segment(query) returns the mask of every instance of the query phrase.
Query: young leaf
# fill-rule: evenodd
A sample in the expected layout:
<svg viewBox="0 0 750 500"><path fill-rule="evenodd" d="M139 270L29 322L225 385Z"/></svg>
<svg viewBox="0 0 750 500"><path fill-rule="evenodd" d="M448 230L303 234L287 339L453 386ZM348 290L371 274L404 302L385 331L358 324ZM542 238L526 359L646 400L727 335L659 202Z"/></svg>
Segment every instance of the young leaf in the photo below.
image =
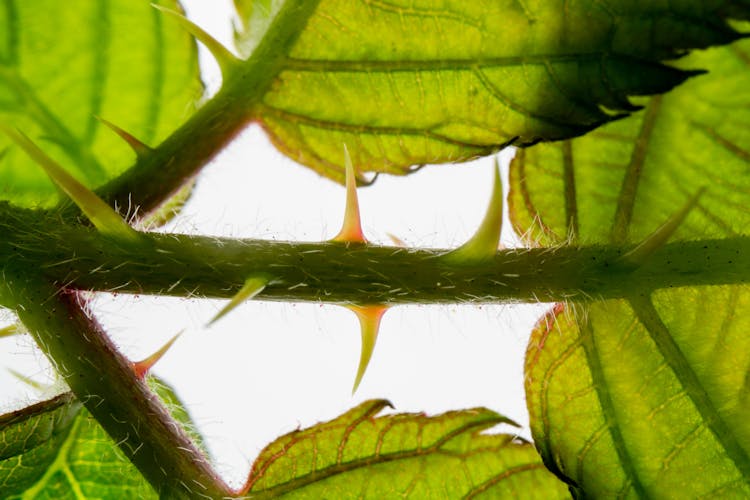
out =
<svg viewBox="0 0 750 500"><path fill-rule="evenodd" d="M585 304L559 305L533 333L526 359L526 388L533 435L547 466L572 486L575 493L588 497L665 496L688 498L707 496L738 497L750 495L750 429L746 417L748 406L746 373L750 362L750 347L746 334L750 294L746 286L707 286L666 289L634 295L626 300L595 301ZM635 249L666 221L685 215L685 202L705 185L705 192L671 236L670 242L749 235L750 173L750 115L746 105L750 80L747 65L750 43L744 43L691 56L682 64L700 64L710 68L712 74L692 81L668 95L649 100L642 114L563 145L550 145L523 152L511 166L511 220L530 242L560 244L570 240L602 244L633 244Z"/></svg>
<svg viewBox="0 0 750 500"><path fill-rule="evenodd" d="M566 4L564 8L543 2L463 2L449 6L440 1L353 2L340 0L321 0L259 108L260 119L276 144L284 152L326 176L344 181L339 144L347 143L360 170L405 174L416 164L461 161L493 152L508 144L526 145L580 135L635 109L628 97L665 92L692 74L661 64L693 48L731 42L739 37L726 23L727 6L735 6L733 16L748 17L750 7L726 0L711 2L696 0L667 3L619 1L611 2L583 1ZM237 36L240 52L249 54L285 2L235 1L242 19Z"/></svg>
<svg viewBox="0 0 750 500"><path fill-rule="evenodd" d="M482 434L499 423L515 425L512 421L483 408L450 412L432 418L421 414L401 414L377 416L390 403L380 400L365 402L333 420L283 436L263 450L253 465L245 489L253 498L274 498L287 495L296 498L387 498L405 496L416 498L472 498L483 495L494 498L518 497L548 499L568 497L566 486L544 469L532 445L507 434Z"/></svg>
<svg viewBox="0 0 750 500"><path fill-rule="evenodd" d="M201 92L195 44L189 34L151 7L150 0L74 0L63 3L52 0L40 0L32 2L9 2L0 7L0 33L7 34L0 46L0 123L22 130L35 142L46 141L44 149L69 172L91 189L118 175L133 163L135 156L129 145L98 120L98 116L120 127L147 144L158 144L182 121ZM17 204L36 206L53 204L57 200L55 187L19 148L10 147L8 138L0 137L0 160L0 196ZM163 0L158 3L171 9L180 9L176 0Z"/></svg>
<svg viewBox="0 0 750 500"><path fill-rule="evenodd" d="M107 498L156 498L155 492L133 465L128 462L109 437L72 393L65 393L51 399L8 414L0 416L0 489L4 499L47 498L73 498L84 499ZM187 427L197 444L202 447L202 439L192 428L189 416L170 387L163 382L152 378L149 382L170 408L176 420Z"/></svg>

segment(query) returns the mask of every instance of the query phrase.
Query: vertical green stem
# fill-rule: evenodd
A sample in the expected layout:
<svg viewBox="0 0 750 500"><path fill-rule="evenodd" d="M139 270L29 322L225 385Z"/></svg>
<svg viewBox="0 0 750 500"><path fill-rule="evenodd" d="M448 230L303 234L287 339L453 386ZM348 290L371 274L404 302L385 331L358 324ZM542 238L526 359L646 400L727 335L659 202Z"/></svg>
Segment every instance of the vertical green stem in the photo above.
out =
<svg viewBox="0 0 750 500"><path fill-rule="evenodd" d="M250 122L255 118L255 106L262 98L287 61L287 56L318 4L320 0L307 0L303 2L287 1L275 18L263 39L249 59L228 70L224 77L222 89L167 139L148 154L142 155L134 166L120 176L98 190L98 194L112 206L138 208L140 213L147 213L153 210L190 180Z"/></svg>
<svg viewBox="0 0 750 500"><path fill-rule="evenodd" d="M135 373L130 362L118 352L98 323L86 313L85 301L77 293L49 285L40 275L16 274L6 267L0 295L5 304L15 306L20 318L76 395L163 498L223 498L233 494L146 385ZM140 156L132 168L100 189L98 193L108 204L139 209L135 212L142 216L156 208L184 185L254 118L254 108L283 67L288 53L320 0L302 2L286 2L274 20L262 42L250 58L224 76L225 80L222 90L158 147ZM64 217L76 214L78 208L68 203L62 210Z"/></svg>
<svg viewBox="0 0 750 500"><path fill-rule="evenodd" d="M97 322L86 312L83 301L77 292L61 290L47 283L39 276L22 273L6 268L0 291L3 302L15 304L17 314L28 330L76 395L149 482L163 498L221 498L231 495L230 490L213 470L208 462L142 379L137 377L130 362L120 354Z"/></svg>

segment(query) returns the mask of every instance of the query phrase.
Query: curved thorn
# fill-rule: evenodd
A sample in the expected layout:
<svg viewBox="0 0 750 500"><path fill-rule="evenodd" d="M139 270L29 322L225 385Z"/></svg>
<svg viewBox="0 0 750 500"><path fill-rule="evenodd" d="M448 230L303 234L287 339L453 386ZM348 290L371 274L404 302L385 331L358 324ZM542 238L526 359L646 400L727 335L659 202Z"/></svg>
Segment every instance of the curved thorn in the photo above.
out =
<svg viewBox="0 0 750 500"><path fill-rule="evenodd" d="M166 342L163 346L151 355L140 361L132 363L133 369L137 378L143 379L157 362L163 357L176 341L184 332L184 329L183 329Z"/></svg>
<svg viewBox="0 0 750 500"><path fill-rule="evenodd" d="M695 206L697 205L700 198L705 191L705 187L702 187L674 214L664 223L634 248L618 259L620 263L639 266L651 255L657 250L665 245L674 233L680 226Z"/></svg>
<svg viewBox="0 0 750 500"><path fill-rule="evenodd" d="M382 317L389 307L382 305L371 305L369 306L345 306L356 314L360 324L361 336L361 352L359 364L352 391L353 395L360 384L371 358L377 338Z"/></svg>
<svg viewBox="0 0 750 500"><path fill-rule="evenodd" d="M111 130L126 142L136 154L139 157L141 157L154 150L131 134L116 125L101 117L95 116L96 119Z"/></svg>
<svg viewBox="0 0 750 500"><path fill-rule="evenodd" d="M247 279L242 287L222 309L208 322L206 326L210 327L220 319L244 302L253 298L263 291L269 281L267 278L261 277L252 277Z"/></svg>
<svg viewBox="0 0 750 500"><path fill-rule="evenodd" d="M347 148L344 144L345 167L346 179L346 202L344 219L341 230L331 241L338 242L361 243L368 243L362 230L359 206L357 193L356 174Z"/></svg>
<svg viewBox="0 0 750 500"><path fill-rule="evenodd" d="M176 20L182 27L192 35L206 47L216 60L221 70L224 80L240 64L240 60L236 57L222 44L204 30L180 13L166 7L152 3L151 6Z"/></svg>
<svg viewBox="0 0 750 500"><path fill-rule="evenodd" d="M445 259L461 263L481 261L494 257L499 247L502 228L503 202L502 186L499 165L496 157L494 164L494 177L492 194L486 214L482 222L472 238L458 248L444 255Z"/></svg>
<svg viewBox="0 0 750 500"><path fill-rule="evenodd" d="M119 214L102 200L92 191L68 173L65 169L46 154L24 134L18 130L6 127L0 125L0 130L9 136L11 140L24 150L35 162L41 166L52 181L58 187L74 202L101 233L123 241L140 242L140 235L121 218Z"/></svg>

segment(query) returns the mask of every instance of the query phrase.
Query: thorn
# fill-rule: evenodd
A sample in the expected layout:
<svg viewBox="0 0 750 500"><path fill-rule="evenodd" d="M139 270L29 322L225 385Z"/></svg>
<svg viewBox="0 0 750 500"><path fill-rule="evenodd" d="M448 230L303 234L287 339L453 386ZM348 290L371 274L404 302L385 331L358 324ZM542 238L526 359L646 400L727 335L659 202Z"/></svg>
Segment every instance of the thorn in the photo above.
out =
<svg viewBox="0 0 750 500"><path fill-rule="evenodd" d="M7 371L14 377L23 383L40 392L44 392L48 390L51 386L36 381L22 374L11 368L8 368Z"/></svg>
<svg viewBox="0 0 750 500"><path fill-rule="evenodd" d="M105 119L95 115L95 118L110 129L127 143L139 158L143 156L154 150L153 149L129 133Z"/></svg>
<svg viewBox="0 0 750 500"><path fill-rule="evenodd" d="M12 324L7 326L0 329L0 338L10 337L18 334L22 332L22 330L19 324Z"/></svg>
<svg viewBox="0 0 750 500"><path fill-rule="evenodd" d="M356 392L366 370L372 355L377 338L382 317L389 307L384 305L371 305L367 306L345 306L356 314L360 323L361 335L361 354L358 369L353 387L352 394Z"/></svg>
<svg viewBox="0 0 750 500"><path fill-rule="evenodd" d="M127 224L114 209L108 205L92 191L69 174L65 169L46 154L24 134L18 130L6 127L0 125L0 131L4 132L38 164L43 168L48 176L81 210L101 233L123 241L140 242L140 234Z"/></svg>
<svg viewBox="0 0 750 500"><path fill-rule="evenodd" d="M697 204L700 198L705 191L705 187L701 187L683 206L664 223L634 248L618 259L619 262L636 266L640 266L645 260L657 250L665 245L667 242L684 221L691 211Z"/></svg>
<svg viewBox="0 0 750 500"><path fill-rule="evenodd" d="M163 357L176 341L184 332L184 329L175 335L159 349L151 355L140 361L132 363L133 369L137 378L144 379L153 366Z"/></svg>
<svg viewBox="0 0 750 500"><path fill-rule="evenodd" d="M204 30L177 11L152 3L151 6L174 19L187 31L205 46L211 53L216 60L220 68L225 81L230 73L240 65L241 61L236 57L222 44Z"/></svg>
<svg viewBox="0 0 750 500"><path fill-rule="evenodd" d="M391 241L396 247L400 247L403 248L407 247L406 243L400 238L396 236L391 233L386 233L386 234Z"/></svg>
<svg viewBox="0 0 750 500"><path fill-rule="evenodd" d="M353 165L346 145L344 145L345 166L346 180L346 203L344 219L341 230L331 241L338 242L361 243L368 243L362 230L359 206L357 192L356 177Z"/></svg>
<svg viewBox="0 0 750 500"><path fill-rule="evenodd" d="M244 302L253 298L263 291L269 281L267 278L259 277L252 277L247 279L242 287L222 309L207 323L207 327L211 326L220 319Z"/></svg>
<svg viewBox="0 0 750 500"><path fill-rule="evenodd" d="M502 228L503 202L502 186L499 165L496 157L495 159L493 189L491 199L483 221L471 239L458 248L444 255L443 258L456 262L465 263L485 260L494 257L499 247Z"/></svg>

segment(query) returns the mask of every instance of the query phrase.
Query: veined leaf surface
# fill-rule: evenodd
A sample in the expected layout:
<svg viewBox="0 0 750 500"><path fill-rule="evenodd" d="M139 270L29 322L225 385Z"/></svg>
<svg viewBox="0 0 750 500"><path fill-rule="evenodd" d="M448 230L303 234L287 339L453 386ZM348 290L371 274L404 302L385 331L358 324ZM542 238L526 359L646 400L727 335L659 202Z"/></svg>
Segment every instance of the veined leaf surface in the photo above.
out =
<svg viewBox="0 0 750 500"><path fill-rule="evenodd" d="M511 194L509 201L512 219L519 234L527 233L527 241L557 245L573 233L581 243L605 243L613 239L634 243L643 239L680 208L689 197L705 187L698 206L674 238L721 237L746 233L750 218L747 194L750 190L750 112L747 105L750 95L750 43L740 42L728 47L694 54L682 61L681 65L707 67L711 73L693 79L666 95L643 102L645 109L627 120L615 122L578 139L518 151L511 170Z"/></svg>
<svg viewBox="0 0 750 500"><path fill-rule="evenodd" d="M463 2L387 0L322 0L308 22L257 112L261 122L282 152L326 175L343 181L342 142L347 144L359 170L404 174L415 164L461 161L493 152L507 144L525 145L577 136L634 109L628 97L665 92L691 74L661 64L691 49L727 43L738 36L726 23L726 16L748 17L748 4L724 1L635 2L623 0L569 2L563 6L545 1L489 1ZM234 0L242 20L237 36L240 52L251 53L284 1Z"/></svg>
<svg viewBox="0 0 750 500"><path fill-rule="evenodd" d="M134 162L135 156L127 144L96 118L108 120L149 145L159 143L190 114L201 91L195 45L191 38L177 23L171 22L150 5L150 0L129 0L71 1L37 0L33 2L8 1L0 4L0 122L23 131L65 167L68 172L90 187L99 186L123 171ZM56 190L43 171L6 137L0 135L0 198L24 205L49 205L57 201ZM155 3L178 9L177 0L163 0Z"/></svg>
<svg viewBox="0 0 750 500"><path fill-rule="evenodd" d="M283 436L263 450L251 469L247 487L254 498L391 498L403 496L413 498L483 498L516 497L548 499L568 497L567 488L544 468L533 446L510 435L481 433L498 424L512 422L486 409L456 411L433 417L417 414L376 415L389 404L381 399L363 403L334 420Z"/></svg>
<svg viewBox="0 0 750 500"><path fill-rule="evenodd" d="M127 460L116 445L72 393L64 393L53 398L5 415L0 416L0 491L3 499L97 499L101 498L136 499L158 498L156 494L134 466ZM193 428L190 417L171 388L162 381L151 377L150 383L168 406L174 418L186 428L197 443L203 448L202 438Z"/></svg>
<svg viewBox="0 0 750 500"><path fill-rule="evenodd" d="M742 497L750 495L750 434L747 375L750 364L750 347L747 337L750 290L747 286L714 286L656 290L622 300L557 306L532 334L526 358L526 389L534 439L548 467L572 485L577 493L592 497ZM682 64L700 64L712 71L663 97L652 98L640 114L573 141L521 151L511 167L511 215L517 230L532 244L598 243L635 244L646 238L703 187L707 189L670 241L679 241L747 235L750 209L750 111L747 107L750 43L745 43L690 56Z"/></svg>

